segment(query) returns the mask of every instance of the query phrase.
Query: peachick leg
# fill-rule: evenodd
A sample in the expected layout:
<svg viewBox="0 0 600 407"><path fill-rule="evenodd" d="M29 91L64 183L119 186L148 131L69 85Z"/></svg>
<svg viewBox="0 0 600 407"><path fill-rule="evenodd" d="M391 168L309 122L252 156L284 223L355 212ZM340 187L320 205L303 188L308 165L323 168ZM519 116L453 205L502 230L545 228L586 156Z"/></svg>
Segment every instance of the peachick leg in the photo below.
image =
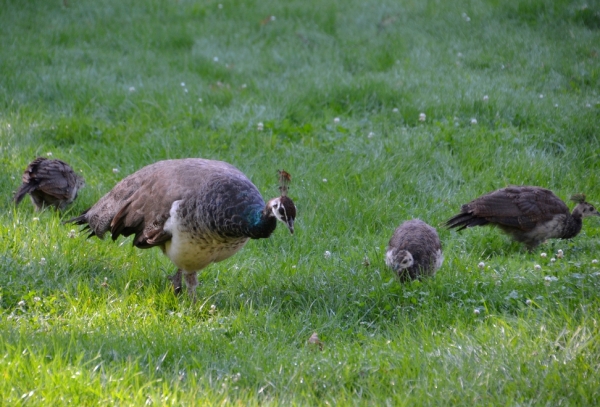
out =
<svg viewBox="0 0 600 407"><path fill-rule="evenodd" d="M195 303L196 299L196 287L198 286L197 273L197 272L193 271L195 272L184 272L185 281L187 286L188 293Z"/></svg>
<svg viewBox="0 0 600 407"><path fill-rule="evenodd" d="M168 278L172 283L175 295L176 294L177 295L181 294L182 290L182 270L178 269L176 273L168 277Z"/></svg>

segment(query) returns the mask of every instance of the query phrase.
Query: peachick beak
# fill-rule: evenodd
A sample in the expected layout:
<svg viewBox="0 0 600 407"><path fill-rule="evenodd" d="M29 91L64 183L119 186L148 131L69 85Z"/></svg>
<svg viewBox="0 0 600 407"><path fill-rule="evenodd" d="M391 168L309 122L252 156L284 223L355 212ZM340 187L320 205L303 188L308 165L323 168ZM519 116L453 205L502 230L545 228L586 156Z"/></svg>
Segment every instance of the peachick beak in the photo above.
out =
<svg viewBox="0 0 600 407"><path fill-rule="evenodd" d="M287 225L290 232L292 235L294 232L294 221L293 219L289 219L286 224Z"/></svg>

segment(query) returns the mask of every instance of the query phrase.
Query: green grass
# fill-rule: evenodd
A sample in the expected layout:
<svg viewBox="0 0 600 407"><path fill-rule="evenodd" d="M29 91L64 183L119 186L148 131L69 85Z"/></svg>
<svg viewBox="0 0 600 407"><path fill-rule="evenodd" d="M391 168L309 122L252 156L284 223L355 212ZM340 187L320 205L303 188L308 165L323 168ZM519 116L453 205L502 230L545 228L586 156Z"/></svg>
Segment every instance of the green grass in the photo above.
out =
<svg viewBox="0 0 600 407"><path fill-rule="evenodd" d="M600 220L591 218L574 241L550 241L531 254L494 229L482 228L457 233L440 227L465 201L508 184L540 185L554 190L562 199L583 191L593 203L600 204L600 5L596 2L556 0L482 1L221 1L115 1L0 1L0 220L0 400L2 405L334 405L599 405L600 267ZM201 271L198 304L172 294L166 278L175 268L159 251L132 249L129 239L114 242L69 235L73 226L60 223L87 208L126 175L156 160L183 157L202 157L230 161L249 176L267 199L277 194L276 169L284 168L294 176L290 193L299 210L294 237L281 226L270 239L250 242L238 255ZM415 216L439 228L447 259L435 278L402 286L385 266L382 253L396 225ZM15 208L10 199L29 160L47 154L66 160L85 177L87 185L67 213L35 212L28 201ZM306 342L317 331L323 350ZM559 248L566 257L549 261Z"/></svg>

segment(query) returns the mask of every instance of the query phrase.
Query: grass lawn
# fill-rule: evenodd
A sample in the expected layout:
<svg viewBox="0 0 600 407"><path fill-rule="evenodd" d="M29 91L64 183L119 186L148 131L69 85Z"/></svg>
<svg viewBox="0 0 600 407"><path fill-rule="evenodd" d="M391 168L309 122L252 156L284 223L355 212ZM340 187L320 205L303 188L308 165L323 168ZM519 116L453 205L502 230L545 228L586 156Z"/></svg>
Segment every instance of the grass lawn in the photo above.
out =
<svg viewBox="0 0 600 407"><path fill-rule="evenodd" d="M491 190L512 184L544 186L566 200L571 194L584 192L592 204L600 205L600 2L577 0L437 0L291 0L287 1L195 0L0 0L0 367L0 405L348 405L600 405L600 218L586 219L582 233L571 241L550 240L531 254L493 228L475 228L458 233L441 227L465 202ZM175 268L158 250L135 250L130 240L88 239L61 223L92 205L123 177L154 161L199 156L231 162L248 175L267 199L277 195L277 168L292 173L291 195L299 210L293 237L281 224L270 239L251 242L238 254L199 273L198 303L173 295L166 278ZM384 265L384 250L396 225L415 216L438 228L447 258L435 278L401 285ZM86 186L66 213L35 212L28 199L16 208L11 200L26 166L36 155L66 160L86 178ZM324 346L306 342L316 332Z"/></svg>

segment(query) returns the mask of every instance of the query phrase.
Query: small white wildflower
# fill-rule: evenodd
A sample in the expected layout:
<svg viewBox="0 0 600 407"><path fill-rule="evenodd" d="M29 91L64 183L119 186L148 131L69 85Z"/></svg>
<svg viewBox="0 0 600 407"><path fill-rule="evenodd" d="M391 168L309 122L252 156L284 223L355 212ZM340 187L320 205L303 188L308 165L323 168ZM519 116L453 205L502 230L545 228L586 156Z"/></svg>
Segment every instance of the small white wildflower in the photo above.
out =
<svg viewBox="0 0 600 407"><path fill-rule="evenodd" d="M187 93L188 93L188 89L186 88L184 88L184 92Z"/></svg>
<svg viewBox="0 0 600 407"><path fill-rule="evenodd" d="M296 269L298 267L296 265L292 265L292 269Z"/></svg>
<svg viewBox="0 0 600 407"><path fill-rule="evenodd" d="M72 231L71 229L68 235L69 238L75 238L76 236L76 232L73 228Z"/></svg>
<svg viewBox="0 0 600 407"><path fill-rule="evenodd" d="M540 99L544 98L544 96L545 95L541 94L539 96Z"/></svg>
<svg viewBox="0 0 600 407"><path fill-rule="evenodd" d="M40 265L45 265L46 263L46 259L43 257L42 257L39 262Z"/></svg>
<svg viewBox="0 0 600 407"><path fill-rule="evenodd" d="M10 179L15 180L15 177L13 176L10 177L12 178Z"/></svg>
<svg viewBox="0 0 600 407"><path fill-rule="evenodd" d="M241 85L242 90L243 89L246 89L247 87L247 83L246 85L245 83Z"/></svg>
<svg viewBox="0 0 600 407"><path fill-rule="evenodd" d="M539 264L535 264L534 269L537 270L541 270L541 266Z"/></svg>
<svg viewBox="0 0 600 407"><path fill-rule="evenodd" d="M557 108L560 106L557 104L555 104L554 107Z"/></svg>
<svg viewBox="0 0 600 407"><path fill-rule="evenodd" d="M546 258L547 257L547 253L543 252L539 255L543 258Z"/></svg>
<svg viewBox="0 0 600 407"><path fill-rule="evenodd" d="M457 55L457 57L462 58L463 56L464 55L460 52L458 52Z"/></svg>
<svg viewBox="0 0 600 407"><path fill-rule="evenodd" d="M329 252L328 250L324 252L324 256L326 260L327 259L331 258L331 254L332 255L330 251Z"/></svg>
<svg viewBox="0 0 600 407"><path fill-rule="evenodd" d="M262 122L258 122L257 125L257 130L259 131L263 131L264 129L264 124Z"/></svg>
<svg viewBox="0 0 600 407"><path fill-rule="evenodd" d="M26 304L27 303L23 300L20 301L16 304L21 307L25 306Z"/></svg>
<svg viewBox="0 0 600 407"><path fill-rule="evenodd" d="M526 305L528 305L528 306L532 304L532 300L531 299L527 299L526 301Z"/></svg>
<svg viewBox="0 0 600 407"><path fill-rule="evenodd" d="M223 5L219 3L218 6L219 9L222 9L223 7Z"/></svg>
<svg viewBox="0 0 600 407"><path fill-rule="evenodd" d="M220 61L219 60L219 59L216 55L214 58L213 56L213 61L216 62Z"/></svg>
<svg viewBox="0 0 600 407"><path fill-rule="evenodd" d="M369 132L367 137L369 138L373 138L375 135L375 133L373 132Z"/></svg>
<svg viewBox="0 0 600 407"><path fill-rule="evenodd" d="M32 220L35 221L39 221L39 217L33 217Z"/></svg>
<svg viewBox="0 0 600 407"><path fill-rule="evenodd" d="M132 86L128 88L129 92L134 92L136 91L135 87Z"/></svg>
<svg viewBox="0 0 600 407"><path fill-rule="evenodd" d="M275 21L276 19L277 18L273 15L271 15L270 18L271 21Z"/></svg>
<svg viewBox="0 0 600 407"><path fill-rule="evenodd" d="M593 259L591 263L594 264L598 264L598 260L597 259Z"/></svg>
<svg viewBox="0 0 600 407"><path fill-rule="evenodd" d="M471 124L473 125L477 124L477 122L476 118L472 118L470 121Z"/></svg>
<svg viewBox="0 0 600 407"><path fill-rule="evenodd" d="M327 181L326 177L325 179L324 177L322 181L326 183Z"/></svg>
<svg viewBox="0 0 600 407"><path fill-rule="evenodd" d="M203 101L202 98L199 98L198 101L201 102Z"/></svg>
<svg viewBox="0 0 600 407"><path fill-rule="evenodd" d="M399 111L399 109L397 108L393 108L392 111L394 113L398 113Z"/></svg>
<svg viewBox="0 0 600 407"><path fill-rule="evenodd" d="M483 101L486 102L489 100L489 96L488 95L484 95L483 97Z"/></svg>
<svg viewBox="0 0 600 407"><path fill-rule="evenodd" d="M463 19L467 22L470 22L470 18L467 14L463 12L462 15Z"/></svg>
<svg viewBox="0 0 600 407"><path fill-rule="evenodd" d="M119 173L120 170L118 168L114 168L113 167L112 172L115 174Z"/></svg>
<svg viewBox="0 0 600 407"><path fill-rule="evenodd" d="M48 152L45 154L49 157L50 157L54 154L52 152Z"/></svg>
<svg viewBox="0 0 600 407"><path fill-rule="evenodd" d="M419 121L424 122L426 119L426 114L424 113L420 113L419 116Z"/></svg>
<svg viewBox="0 0 600 407"><path fill-rule="evenodd" d="M480 310L477 308L475 308L474 311L473 311L475 315L479 315L480 314Z"/></svg>
<svg viewBox="0 0 600 407"><path fill-rule="evenodd" d="M180 86L181 84L181 87L185 87L185 82L181 82Z"/></svg>
<svg viewBox="0 0 600 407"><path fill-rule="evenodd" d="M36 296L36 297L33 298L34 302L40 302L41 300L41 298Z"/></svg>
<svg viewBox="0 0 600 407"><path fill-rule="evenodd" d="M587 103L586 106L586 108L591 108L591 104L589 103Z"/></svg>
<svg viewBox="0 0 600 407"><path fill-rule="evenodd" d="M216 310L216 305L214 304L213 303L210 307L209 314L211 314L211 315L215 313L217 309Z"/></svg>
<svg viewBox="0 0 600 407"><path fill-rule="evenodd" d="M340 122L340 119L337 117L336 116L333 120L335 124L336 122L336 124Z"/></svg>
<svg viewBox="0 0 600 407"><path fill-rule="evenodd" d="M564 253L563 250L559 249L557 252L556 257L558 258L562 258L564 257Z"/></svg>
<svg viewBox="0 0 600 407"><path fill-rule="evenodd" d="M556 258L553 257L549 260L553 263L556 262Z"/></svg>
<svg viewBox="0 0 600 407"><path fill-rule="evenodd" d="M479 268L482 269L485 267L485 263L483 262L479 262L478 265Z"/></svg>
<svg viewBox="0 0 600 407"><path fill-rule="evenodd" d="M544 279L545 281L549 283L550 281L551 283L552 279L550 276L546 276Z"/></svg>

